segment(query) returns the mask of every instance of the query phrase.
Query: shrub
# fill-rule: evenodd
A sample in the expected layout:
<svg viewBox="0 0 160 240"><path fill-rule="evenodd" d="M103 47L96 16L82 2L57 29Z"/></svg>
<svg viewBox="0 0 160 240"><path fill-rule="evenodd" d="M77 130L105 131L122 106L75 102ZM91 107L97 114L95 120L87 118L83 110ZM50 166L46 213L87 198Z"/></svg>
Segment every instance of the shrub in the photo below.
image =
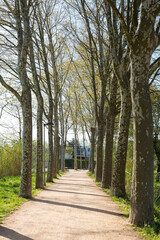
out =
<svg viewBox="0 0 160 240"><path fill-rule="evenodd" d="M10 144L8 143L4 143L3 146L0 146L0 178L7 176L15 176L20 175L21 171L22 155L22 143L14 140Z"/></svg>

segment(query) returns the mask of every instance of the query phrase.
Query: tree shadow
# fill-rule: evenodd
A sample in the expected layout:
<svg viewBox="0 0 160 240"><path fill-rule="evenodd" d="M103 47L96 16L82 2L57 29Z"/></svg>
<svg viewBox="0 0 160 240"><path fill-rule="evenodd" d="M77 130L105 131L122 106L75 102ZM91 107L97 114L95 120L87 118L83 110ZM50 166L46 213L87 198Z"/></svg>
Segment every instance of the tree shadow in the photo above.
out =
<svg viewBox="0 0 160 240"><path fill-rule="evenodd" d="M88 188L92 187L90 188L96 188L96 186L92 186L85 184L87 185L81 184L68 183L64 182L65 183L61 182L55 182L55 185L58 184L62 185L60 184L64 185L62 184L67 185L72 185L86 187L90 187Z"/></svg>
<svg viewBox="0 0 160 240"><path fill-rule="evenodd" d="M88 181L89 182L90 182L90 178L89 180L87 179L79 179L67 178L63 178L65 177L61 178L61 180L71 181L75 182L74 181L82 182L80 181L84 182L82 181L86 182Z"/></svg>
<svg viewBox="0 0 160 240"><path fill-rule="evenodd" d="M125 215L125 214L114 212L109 211L101 209L94 208L82 206L80 205L76 205L65 203L58 202L47 200L37 199L35 198L30 201L45 203L50 204L51 204L59 206L63 206L72 208L76 208L78 209L90 211L95 212L101 213L108 214L116 216L124 217Z"/></svg>
<svg viewBox="0 0 160 240"><path fill-rule="evenodd" d="M86 195L100 197L105 197L105 198L109 196L105 195L101 195L95 194L83 193L79 192L67 191L58 190L50 189L45 189L45 191L50 191L57 192L68 193L82 195Z"/></svg>
<svg viewBox="0 0 160 240"><path fill-rule="evenodd" d="M33 239L23 235L11 229L5 227L1 225L0 226L0 236L2 236L8 239L15 240L33 240Z"/></svg>

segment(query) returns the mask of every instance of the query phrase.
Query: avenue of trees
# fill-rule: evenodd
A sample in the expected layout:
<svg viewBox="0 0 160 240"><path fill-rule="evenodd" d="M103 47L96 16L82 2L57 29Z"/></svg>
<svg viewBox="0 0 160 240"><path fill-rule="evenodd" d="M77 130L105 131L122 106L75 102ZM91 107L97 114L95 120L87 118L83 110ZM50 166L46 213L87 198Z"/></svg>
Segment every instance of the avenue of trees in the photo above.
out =
<svg viewBox="0 0 160 240"><path fill-rule="evenodd" d="M111 188L111 195L126 198L126 162L128 146L128 140L133 143L133 156L131 200L130 222L139 226L154 224L153 194L154 170L154 151L158 164L158 172L160 172L160 141L159 137L160 111L160 99L158 83L160 70L160 5L158 0L113 0L77 0L73 1L67 0L0 0L0 79L2 95L6 90L10 93L6 104L2 101L1 108L16 116L19 122L19 140L22 144L22 158L21 181L19 197L32 198L31 186L32 166L33 119L36 119L37 136L36 177L36 188L43 188L43 127L48 127L48 145L49 151L47 181L52 182L60 168L64 172L64 155L67 142L67 134L70 128L74 130L75 153L74 169L77 171L76 144L79 140L79 132L83 137L83 146L85 146L85 133L90 141L91 152L89 162L89 170L94 173L96 181L102 182L102 188ZM160 181L158 174L156 180Z"/></svg>

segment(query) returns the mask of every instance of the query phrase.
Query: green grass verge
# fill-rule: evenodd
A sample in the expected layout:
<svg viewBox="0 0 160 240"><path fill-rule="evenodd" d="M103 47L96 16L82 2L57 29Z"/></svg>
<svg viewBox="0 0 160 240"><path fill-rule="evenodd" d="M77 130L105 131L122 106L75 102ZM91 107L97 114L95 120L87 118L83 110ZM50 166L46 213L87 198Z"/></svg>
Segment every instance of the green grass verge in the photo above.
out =
<svg viewBox="0 0 160 240"><path fill-rule="evenodd" d="M21 177L19 176L13 176L9 177L5 177L1 179L0 180L0 223L2 223L4 217L11 213L16 209L18 209L21 205L23 203L29 201L29 199L26 199L18 196ZM42 190L40 189L35 189L35 184L36 176L34 172L32 175L32 196L34 197ZM58 175L57 173L57 179L63 174L65 174L62 172L60 170ZM46 187L47 186L52 183L46 183ZM56 179L53 180L56 181Z"/></svg>
<svg viewBox="0 0 160 240"><path fill-rule="evenodd" d="M158 191L158 194L155 194L154 214L155 224L154 226L145 226L140 228L140 227L133 226L133 227L137 232L139 234L145 238L151 240L160 240L160 183L155 183L155 184L154 188L157 193ZM124 217L129 217L130 207L130 200L128 199L119 198L115 197L111 197L111 199L119 205L124 214ZM87 175L93 179L95 182L95 176L91 172L87 172ZM110 195L110 189L103 189L103 190L106 194ZM101 187L101 182L96 182L97 187Z"/></svg>

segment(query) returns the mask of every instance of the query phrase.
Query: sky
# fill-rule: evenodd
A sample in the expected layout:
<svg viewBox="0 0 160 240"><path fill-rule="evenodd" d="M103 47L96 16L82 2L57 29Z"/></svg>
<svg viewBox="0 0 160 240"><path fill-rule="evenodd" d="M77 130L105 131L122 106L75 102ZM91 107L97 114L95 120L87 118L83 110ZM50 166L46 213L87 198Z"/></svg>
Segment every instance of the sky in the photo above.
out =
<svg viewBox="0 0 160 240"><path fill-rule="evenodd" d="M4 111L3 111L1 116L0 119L0 143L6 142L4 141L10 142L10 140L14 140L19 138L19 124L18 120L14 117L10 115ZM37 121L33 120L33 140L36 140L36 133L37 135L36 126L36 122ZM70 129L67 136L67 140L70 141L74 138L74 133L72 129ZM45 142L48 142L48 131L46 127L45 128ZM79 139L82 146L83 144L83 137L81 132L79 132ZM89 140L87 134L85 134L86 141L86 145L89 145Z"/></svg>

